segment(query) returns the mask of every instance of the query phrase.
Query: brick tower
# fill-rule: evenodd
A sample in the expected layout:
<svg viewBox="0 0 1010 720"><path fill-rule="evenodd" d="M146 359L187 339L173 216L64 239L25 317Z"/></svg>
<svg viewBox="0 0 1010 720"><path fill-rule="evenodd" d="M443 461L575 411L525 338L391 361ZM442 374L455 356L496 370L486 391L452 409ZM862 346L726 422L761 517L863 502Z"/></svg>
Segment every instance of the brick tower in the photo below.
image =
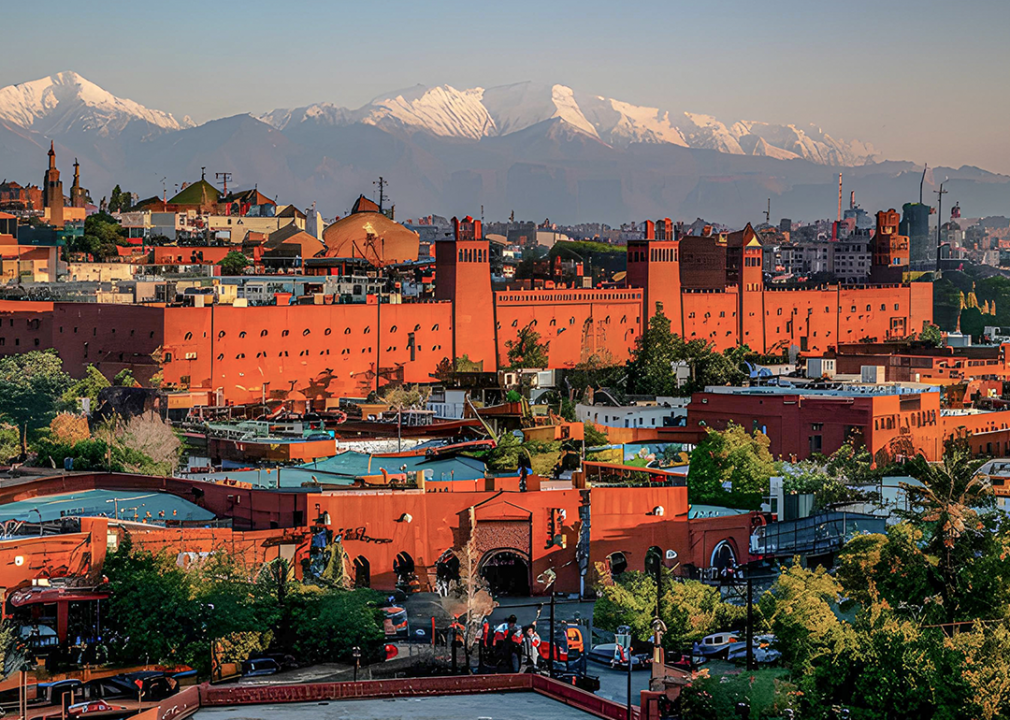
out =
<svg viewBox="0 0 1010 720"><path fill-rule="evenodd" d="M436 274L435 281L435 298L441 300L450 300L453 304L453 359L466 354L471 361L482 362L485 373L497 371L497 351L494 304L492 292L488 241L482 238L481 222L468 216L460 220L453 218L454 236L452 240L437 241L435 245Z"/></svg>
<svg viewBox="0 0 1010 720"><path fill-rule="evenodd" d="M679 254L679 242L676 238L671 220L667 218L656 223L645 221L645 236L644 240L630 241L627 246L627 286L643 289L643 328L656 313L657 303L662 305L664 313L671 323L673 333L683 335L683 327Z"/></svg>
<svg viewBox="0 0 1010 720"><path fill-rule="evenodd" d="M64 200L63 189L59 171L56 167L55 160L55 152L52 140L48 153L49 165L44 177L43 186L43 206L49 209L49 223L55 227L64 227L63 216Z"/></svg>

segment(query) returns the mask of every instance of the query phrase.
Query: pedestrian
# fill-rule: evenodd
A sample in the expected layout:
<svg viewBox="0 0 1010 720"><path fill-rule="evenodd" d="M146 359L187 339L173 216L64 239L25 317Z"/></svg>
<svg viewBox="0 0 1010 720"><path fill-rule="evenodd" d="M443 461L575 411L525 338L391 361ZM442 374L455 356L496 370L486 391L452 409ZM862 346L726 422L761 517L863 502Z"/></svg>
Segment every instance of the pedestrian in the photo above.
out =
<svg viewBox="0 0 1010 720"><path fill-rule="evenodd" d="M538 642L532 625L528 625L523 628L523 632L521 646L521 656L520 673L536 673L538 668L539 656Z"/></svg>

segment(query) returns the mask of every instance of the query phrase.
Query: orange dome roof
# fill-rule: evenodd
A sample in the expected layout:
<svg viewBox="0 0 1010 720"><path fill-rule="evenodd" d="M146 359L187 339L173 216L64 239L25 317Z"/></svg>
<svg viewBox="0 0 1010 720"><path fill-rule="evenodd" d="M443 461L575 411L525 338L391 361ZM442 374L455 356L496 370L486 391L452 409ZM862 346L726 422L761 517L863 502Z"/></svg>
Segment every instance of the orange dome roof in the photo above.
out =
<svg viewBox="0 0 1010 720"><path fill-rule="evenodd" d="M419 238L418 234L391 220L381 213L368 211L359 211L337 221L326 228L323 233L323 241L327 248L325 256L332 258L363 258L378 267L397 263L418 260Z"/></svg>

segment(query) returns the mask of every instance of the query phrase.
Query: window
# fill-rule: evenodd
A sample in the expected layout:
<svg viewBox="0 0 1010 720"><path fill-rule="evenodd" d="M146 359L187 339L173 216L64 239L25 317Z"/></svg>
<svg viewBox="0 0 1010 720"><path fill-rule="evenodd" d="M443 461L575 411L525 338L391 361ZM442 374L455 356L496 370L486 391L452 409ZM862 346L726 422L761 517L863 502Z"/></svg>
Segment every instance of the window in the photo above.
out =
<svg viewBox="0 0 1010 720"><path fill-rule="evenodd" d="M241 331L239 334L239 338L245 338L247 333L245 332L247 331Z"/></svg>
<svg viewBox="0 0 1010 720"><path fill-rule="evenodd" d="M268 331L267 329L263 329L262 331L261 329L260 337L265 337L268 335Z"/></svg>
<svg viewBox="0 0 1010 720"><path fill-rule="evenodd" d="M282 331L282 337L285 337L289 335L289 330L286 329Z"/></svg>

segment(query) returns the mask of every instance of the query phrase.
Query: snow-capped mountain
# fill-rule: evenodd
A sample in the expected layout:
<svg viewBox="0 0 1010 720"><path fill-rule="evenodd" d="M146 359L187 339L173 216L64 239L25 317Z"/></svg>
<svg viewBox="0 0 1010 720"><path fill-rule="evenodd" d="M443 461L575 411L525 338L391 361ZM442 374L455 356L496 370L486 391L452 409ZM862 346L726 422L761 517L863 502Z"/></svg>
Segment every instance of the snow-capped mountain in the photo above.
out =
<svg viewBox="0 0 1010 720"><path fill-rule="evenodd" d="M293 123L311 122L320 125L342 125L356 122L388 129L478 141L483 138L507 136L546 121L559 120L572 129L616 147L624 147L634 143L667 144L739 155L758 155L782 160L803 159L822 165L859 165L879 159L871 145L858 141L838 141L814 126L805 130L793 125L778 125L744 120L729 124L709 115L690 113L679 114L653 107L639 106L611 98L579 94L566 85L524 82L502 86L459 90L448 85L433 87L420 86L379 96L364 107L353 111L325 103L292 110L276 110L259 118L281 130Z"/></svg>
<svg viewBox="0 0 1010 720"><path fill-rule="evenodd" d="M62 72L42 79L0 88L0 122L50 135L81 131L108 136L118 134L130 124L139 121L145 123L155 129L171 131L192 126L192 122L187 116L180 123L171 114L148 108L131 100L118 98L74 72Z"/></svg>

